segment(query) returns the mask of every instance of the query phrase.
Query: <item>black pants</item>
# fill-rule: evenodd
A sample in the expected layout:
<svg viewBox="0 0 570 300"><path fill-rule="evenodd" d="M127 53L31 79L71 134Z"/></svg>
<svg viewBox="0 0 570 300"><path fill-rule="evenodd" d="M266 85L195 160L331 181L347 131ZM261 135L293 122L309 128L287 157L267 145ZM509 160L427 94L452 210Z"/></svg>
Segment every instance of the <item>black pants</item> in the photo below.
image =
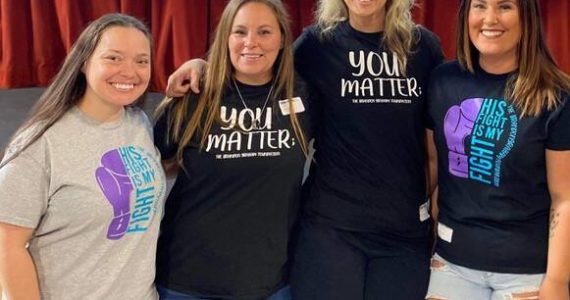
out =
<svg viewBox="0 0 570 300"><path fill-rule="evenodd" d="M369 233L350 232L336 229L324 224L309 220L303 220L301 226L295 251L291 279L292 296L294 300L424 300L429 280L430 248L429 241L412 247L408 244Z"/></svg>

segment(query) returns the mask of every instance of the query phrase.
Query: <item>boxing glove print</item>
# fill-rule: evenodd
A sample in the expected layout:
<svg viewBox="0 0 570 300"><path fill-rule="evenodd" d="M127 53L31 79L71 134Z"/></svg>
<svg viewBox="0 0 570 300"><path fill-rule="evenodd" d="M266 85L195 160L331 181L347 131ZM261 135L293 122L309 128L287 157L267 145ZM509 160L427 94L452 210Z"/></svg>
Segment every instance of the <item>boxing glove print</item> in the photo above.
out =
<svg viewBox="0 0 570 300"><path fill-rule="evenodd" d="M97 168L96 173L96 177L99 185L105 196L113 208L114 217L108 227L107 238L112 239L120 239L127 231L130 219L130 199L133 188L132 182L122 161L118 150L113 150L104 154L101 160L101 167Z"/></svg>
<svg viewBox="0 0 570 300"><path fill-rule="evenodd" d="M468 158L465 147L466 141L471 135L484 98L472 98L464 100L461 104L450 107L445 116L444 121L444 133L448 149L449 171L453 175L464 178L468 178L469 165Z"/></svg>

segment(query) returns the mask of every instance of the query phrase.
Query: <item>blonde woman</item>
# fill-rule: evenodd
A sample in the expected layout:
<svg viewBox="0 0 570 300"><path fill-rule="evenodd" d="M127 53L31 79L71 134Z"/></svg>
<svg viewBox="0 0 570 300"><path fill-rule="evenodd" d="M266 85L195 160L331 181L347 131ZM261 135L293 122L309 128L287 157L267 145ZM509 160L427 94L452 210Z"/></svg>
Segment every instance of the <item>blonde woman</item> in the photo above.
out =
<svg viewBox="0 0 570 300"><path fill-rule="evenodd" d="M423 299L429 278L430 234L431 223L426 192L424 133L424 111L429 73L443 60L438 39L431 32L412 23L410 10L414 1L392 1L324 0L318 2L316 25L307 28L295 44L296 69L321 96L318 102L321 116L318 133L315 137L316 165L310 176L311 185L296 251L292 279L293 296L297 299L399 299L404 300Z"/></svg>
<svg viewBox="0 0 570 300"><path fill-rule="evenodd" d="M324 0L318 2L316 24L306 29L295 43L295 63L297 71L319 95L313 106L319 118L315 139L315 160L307 184L308 192L295 253L293 271L291 276L293 297L297 299L400 299L404 300L423 299L428 285L431 242L430 232L431 224L427 194L425 167L424 118L428 77L432 69L442 61L443 57L438 39L431 32L412 23L410 10L414 1L410 0L390 1ZM192 69L194 62L188 62L170 77L169 94L178 94L189 87L179 84L185 78L195 79ZM195 87L197 79L190 83Z"/></svg>

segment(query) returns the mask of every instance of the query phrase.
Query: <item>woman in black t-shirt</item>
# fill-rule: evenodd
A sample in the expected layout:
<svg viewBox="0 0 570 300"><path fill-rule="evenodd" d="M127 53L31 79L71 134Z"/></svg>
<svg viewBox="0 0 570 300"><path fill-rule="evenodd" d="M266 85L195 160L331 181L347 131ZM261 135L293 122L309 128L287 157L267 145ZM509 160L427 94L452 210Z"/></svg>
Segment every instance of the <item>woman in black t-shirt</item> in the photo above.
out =
<svg viewBox="0 0 570 300"><path fill-rule="evenodd" d="M429 113L433 122L433 139L437 147L439 196L438 240L432 266L428 299L569 299L568 282L570 275L570 167L570 109L569 105L570 78L558 68L547 48L544 40L538 0L462 0L460 6L457 46L457 61L440 65L432 74L429 96Z"/></svg>
<svg viewBox="0 0 570 300"><path fill-rule="evenodd" d="M307 184L307 196L296 246L291 282L293 297L298 300L313 299L341 300L362 299L418 300L424 298L429 278L429 261L431 254L431 224L425 174L425 103L429 73L444 59L437 37L426 29L413 23L410 10L414 0L388 1L324 0L318 2L316 24L307 28L295 43L295 69L319 95L313 106L319 121L315 134L315 160ZM185 89L177 82L193 73L188 71L195 62L188 62L169 78L169 93L174 94Z"/></svg>
<svg viewBox="0 0 570 300"><path fill-rule="evenodd" d="M189 93L180 99L167 99L158 107L159 117L155 127L155 142L165 161L172 161L180 168L176 181L166 202L158 245L156 282L162 299L256 299L289 300L290 294L286 279L288 256L289 235L297 215L304 164L307 152L308 117L309 103L301 82L294 77L292 39L285 9L280 0L231 0L224 9L209 54L209 63L203 83L202 92L198 95Z"/></svg>

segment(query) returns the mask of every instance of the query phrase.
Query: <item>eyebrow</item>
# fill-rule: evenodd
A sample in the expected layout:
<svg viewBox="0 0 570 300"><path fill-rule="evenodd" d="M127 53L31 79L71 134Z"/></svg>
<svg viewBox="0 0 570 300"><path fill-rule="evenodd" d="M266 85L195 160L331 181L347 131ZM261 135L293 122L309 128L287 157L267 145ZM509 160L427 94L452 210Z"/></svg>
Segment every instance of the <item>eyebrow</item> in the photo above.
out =
<svg viewBox="0 0 570 300"><path fill-rule="evenodd" d="M506 3L511 3L517 5L516 0L502 0L497 3L498 5ZM476 2L479 3L487 4L488 1L486 0L473 0L472 3Z"/></svg>
<svg viewBox="0 0 570 300"><path fill-rule="evenodd" d="M105 52L112 52L118 54L124 55L124 52L116 49L108 48L110 49L106 49ZM149 52L144 52L142 53L138 53L134 55L136 56L146 56L150 57L151 56Z"/></svg>
<svg viewBox="0 0 570 300"><path fill-rule="evenodd" d="M263 24L257 27L258 28L262 28L266 27L270 28L274 28L275 27L268 24ZM248 26L237 24L233 26L231 27L233 28L245 28Z"/></svg>

